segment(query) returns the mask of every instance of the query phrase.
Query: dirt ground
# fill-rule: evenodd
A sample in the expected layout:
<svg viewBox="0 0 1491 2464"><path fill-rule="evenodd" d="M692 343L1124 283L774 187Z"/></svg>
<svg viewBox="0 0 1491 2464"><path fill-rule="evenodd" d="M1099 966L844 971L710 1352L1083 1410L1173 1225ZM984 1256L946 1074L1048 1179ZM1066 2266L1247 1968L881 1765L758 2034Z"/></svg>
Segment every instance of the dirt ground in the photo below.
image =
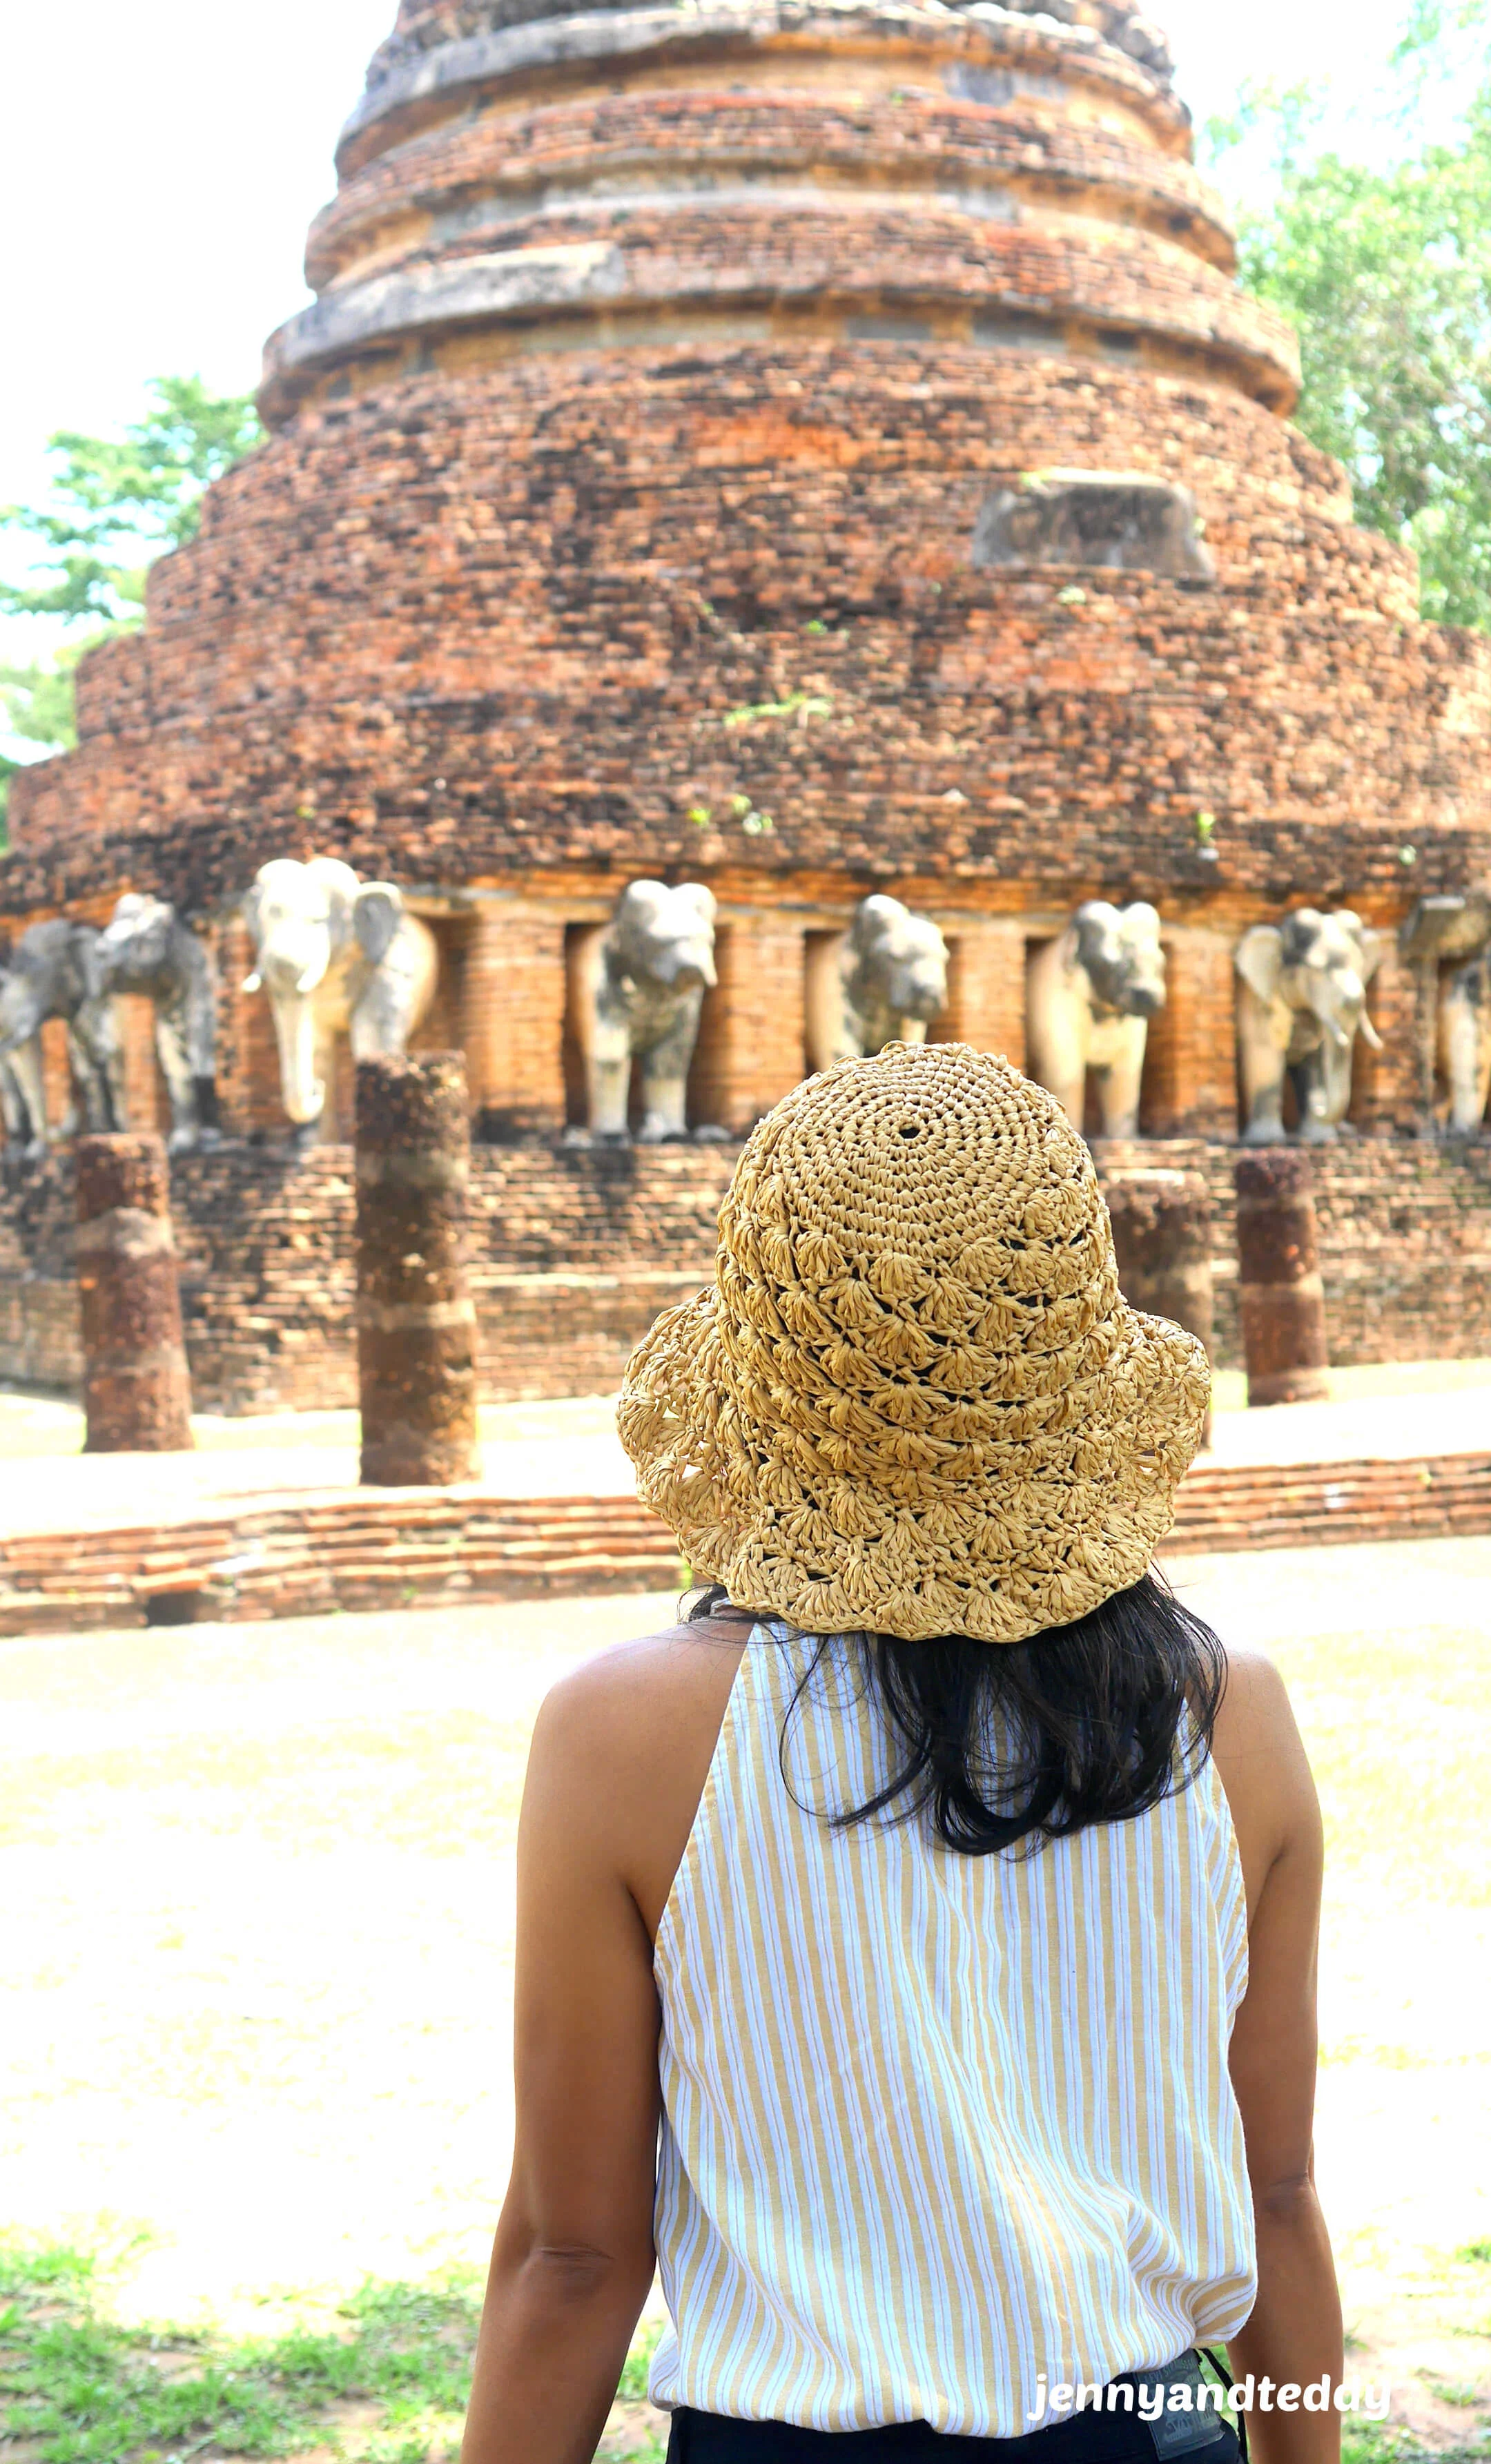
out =
<svg viewBox="0 0 1491 2464"><path fill-rule="evenodd" d="M542 1691L575 1659L671 1617L671 1600L615 1600L0 1643L0 2225L30 2235L135 2249L125 2281L130 2314L268 2326L289 2299L331 2296L367 2277L422 2277L453 2260L482 2264L504 2184L511 2128L508 2034L513 1837L529 1730ZM1468 2444L1491 2410L1491 2263L1456 2255L1491 2242L1491 1852L1483 1802L1491 1745L1491 1539L1184 1562L1184 1591L1225 1633L1268 1642L1286 1670L1320 1776L1332 1843L1325 1959L1319 2176L1340 2254L1356 2376L1393 2383L1396 2414L1445 2446Z"/></svg>

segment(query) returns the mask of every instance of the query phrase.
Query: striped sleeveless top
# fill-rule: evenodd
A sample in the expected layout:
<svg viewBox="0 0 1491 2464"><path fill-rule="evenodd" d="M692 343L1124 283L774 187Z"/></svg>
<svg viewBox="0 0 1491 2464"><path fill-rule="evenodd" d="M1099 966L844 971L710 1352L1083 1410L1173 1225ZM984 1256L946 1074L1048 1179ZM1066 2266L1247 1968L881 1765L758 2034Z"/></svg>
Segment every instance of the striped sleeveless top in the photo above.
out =
<svg viewBox="0 0 1491 2464"><path fill-rule="evenodd" d="M1091 2382L1171 2361L1199 2340L1233 2335L1252 2311L1256 2283L1251 2203L1226 2048L1246 1978L1246 1901L1230 1816L1216 1767L1147 1815L1027 1852L971 1858L941 1848L923 1822L831 1829L821 1813L866 1801L891 1776L891 1748L855 1665L827 1656L782 1730L814 1647L757 1627L744 1652L698 1812L657 1939L663 2105L655 2237L670 2321L652 2365L653 2403L835 2432L919 2422L944 2433L1013 2438L1038 2427L1036 2382Z"/></svg>

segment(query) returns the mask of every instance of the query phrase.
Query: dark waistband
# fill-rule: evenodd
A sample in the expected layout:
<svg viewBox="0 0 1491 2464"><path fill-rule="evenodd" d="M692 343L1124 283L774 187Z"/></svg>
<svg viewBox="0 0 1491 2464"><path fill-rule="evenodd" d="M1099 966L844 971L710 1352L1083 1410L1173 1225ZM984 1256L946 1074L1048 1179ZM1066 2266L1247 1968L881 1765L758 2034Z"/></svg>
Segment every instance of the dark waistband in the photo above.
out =
<svg viewBox="0 0 1491 2464"><path fill-rule="evenodd" d="M1195 2390L1202 2376L1197 2356L1190 2353L1160 2368L1126 2374L1113 2382L1114 2401L1081 2410L1018 2438L986 2438L940 2433L920 2423L832 2434L783 2424L741 2421L682 2409L674 2414L668 2464L857 2464L862 2457L866 2464L1180 2464L1180 2458L1194 2456L1196 2464L1232 2464L1239 2443L1228 2418L1210 2409L1160 2412L1152 2424L1143 2419L1137 2391L1184 2385ZM1134 2391L1131 2407L1116 2391Z"/></svg>

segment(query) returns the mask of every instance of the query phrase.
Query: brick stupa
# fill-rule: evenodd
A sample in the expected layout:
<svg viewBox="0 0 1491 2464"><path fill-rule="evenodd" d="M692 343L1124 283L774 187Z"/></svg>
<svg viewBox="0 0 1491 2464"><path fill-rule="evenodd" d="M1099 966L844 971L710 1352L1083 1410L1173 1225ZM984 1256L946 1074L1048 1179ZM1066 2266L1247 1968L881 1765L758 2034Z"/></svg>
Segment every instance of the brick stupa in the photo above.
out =
<svg viewBox="0 0 1491 2464"><path fill-rule="evenodd" d="M200 539L153 569L146 629L90 657L79 677L80 749L18 780L4 898L12 928L56 908L101 915L122 889L157 889L215 932L266 857L326 851L406 886L447 938L443 1039L460 1041L488 1134L555 1134L564 1123L564 942L641 873L710 880L721 899L720 975L696 1071L698 1114L740 1131L801 1073L804 946L879 886L937 915L954 947L954 1005L942 1030L1020 1054L1025 951L1091 893L1154 898L1170 934L1172 998L1152 1035L1144 1126L1158 1134L1235 1135L1232 950L1242 928L1293 903L1348 901L1392 925L1416 895L1491 872L1491 658L1484 643L1418 623L1412 559L1353 522L1344 473L1287 425L1299 376L1292 334L1238 289L1225 213L1197 172L1163 35L1123 0L1050 0L1047 8L733 0L560 12L545 0L406 0L340 144L340 188L309 240L315 303L271 340L262 401L272 441L209 493ZM1378 993L1388 1056L1364 1067L1358 1112L1369 1126L1406 1120L1414 1099L1410 987L1390 962ZM274 1124L274 1086L242 1058L266 1029L239 1004L228 1019L230 1122Z"/></svg>

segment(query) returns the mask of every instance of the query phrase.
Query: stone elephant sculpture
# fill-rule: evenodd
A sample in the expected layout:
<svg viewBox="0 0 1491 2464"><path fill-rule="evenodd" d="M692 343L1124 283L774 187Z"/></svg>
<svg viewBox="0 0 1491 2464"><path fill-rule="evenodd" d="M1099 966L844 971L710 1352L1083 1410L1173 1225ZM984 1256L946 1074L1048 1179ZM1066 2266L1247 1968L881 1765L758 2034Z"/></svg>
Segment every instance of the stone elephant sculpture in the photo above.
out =
<svg viewBox="0 0 1491 2464"><path fill-rule="evenodd" d="M1415 1046L1419 1133L1424 1136L1466 1134L1466 1127L1479 1127L1487 1102L1482 1089L1478 1111L1479 1062L1474 1019L1479 998L1472 969L1491 953L1491 888L1457 893L1430 893L1418 900L1399 930L1399 955L1412 967L1415 980ZM1441 1074L1448 1083L1448 1120L1443 1116L1437 1081Z"/></svg>
<svg viewBox="0 0 1491 2464"><path fill-rule="evenodd" d="M879 1052L888 1042L925 1042L928 1027L948 1006L949 952L940 929L892 897L878 893L863 900L846 934L821 945L810 961L807 1023L808 1060L813 1071L825 1069L841 1060Z"/></svg>
<svg viewBox="0 0 1491 2464"><path fill-rule="evenodd" d="M644 1113L639 1141L650 1145L687 1137L687 1082L698 1034L704 994L716 983L714 948L715 900L702 884L669 887L656 881L638 881L625 889L610 924L579 941L570 983L571 1015L584 1065L587 1098L587 1130L579 1134L605 1143L624 1143L628 1137L629 1090L634 1058L641 1060Z"/></svg>
<svg viewBox="0 0 1491 2464"><path fill-rule="evenodd" d="M183 922L174 907L156 897L129 894L121 899L99 942L99 961L106 994L140 993L153 1001L157 1054L170 1095L172 1120L169 1150L173 1155L216 1142L219 1135L216 1075L218 988L215 969L208 946Z"/></svg>
<svg viewBox="0 0 1491 2464"><path fill-rule="evenodd" d="M355 1061L400 1055L431 1007L438 977L438 952L433 935L423 921L406 911L399 889L387 883L362 884L352 868L334 858L314 858L307 863L279 859L263 866L242 908L255 947L255 964L244 990L266 992L274 1018L280 1062L283 1105L297 1148L315 1143L325 1109L335 1040L347 1035Z"/></svg>
<svg viewBox="0 0 1491 2464"><path fill-rule="evenodd" d="M53 1139L72 1134L77 1125L76 1106L55 1132L48 1117L40 1040L41 1027L54 1018L65 1021L74 1081L82 1097L82 1116L89 1132L108 1133L125 1126L122 1053L99 958L99 935L95 928L60 918L32 926L20 936L0 982L0 1066L7 1069L11 1093L6 1107L8 1130L17 1099L26 1115L27 1154L38 1157Z"/></svg>
<svg viewBox="0 0 1491 2464"><path fill-rule="evenodd" d="M1439 1012L1439 1062L1450 1094L1449 1130L1452 1136L1476 1136L1485 1121L1491 1095L1491 953L1456 971L1442 991Z"/></svg>
<svg viewBox="0 0 1491 2464"><path fill-rule="evenodd" d="M1095 1078L1105 1138L1130 1138L1137 1134L1140 1092L1151 1019L1166 1004L1167 981L1160 918L1153 906L1140 901L1121 909L1107 901L1090 901L1078 910L1063 935L1033 955L1027 975L1027 1022L1031 1075L1059 1100L1075 1129L1084 1127L1087 1071Z"/></svg>
<svg viewBox="0 0 1491 2464"><path fill-rule="evenodd" d="M33 1128L30 1111L18 1078L10 1060L0 1060L0 1121L4 1128L8 1164L11 1159L29 1151L33 1140ZM3 995L5 977L0 973L0 995Z"/></svg>
<svg viewBox="0 0 1491 2464"><path fill-rule="evenodd" d="M1349 1108L1355 1043L1358 1035L1375 1051L1384 1047L1366 1009L1367 988L1380 962L1384 944L1354 912L1301 909L1285 916L1278 926L1257 926L1244 935L1236 952L1239 991L1239 1041L1243 1094L1243 1144L1280 1144L1285 1136L1282 1107L1286 1078L1295 1089L1301 1141L1323 1144L1335 1138Z"/></svg>

